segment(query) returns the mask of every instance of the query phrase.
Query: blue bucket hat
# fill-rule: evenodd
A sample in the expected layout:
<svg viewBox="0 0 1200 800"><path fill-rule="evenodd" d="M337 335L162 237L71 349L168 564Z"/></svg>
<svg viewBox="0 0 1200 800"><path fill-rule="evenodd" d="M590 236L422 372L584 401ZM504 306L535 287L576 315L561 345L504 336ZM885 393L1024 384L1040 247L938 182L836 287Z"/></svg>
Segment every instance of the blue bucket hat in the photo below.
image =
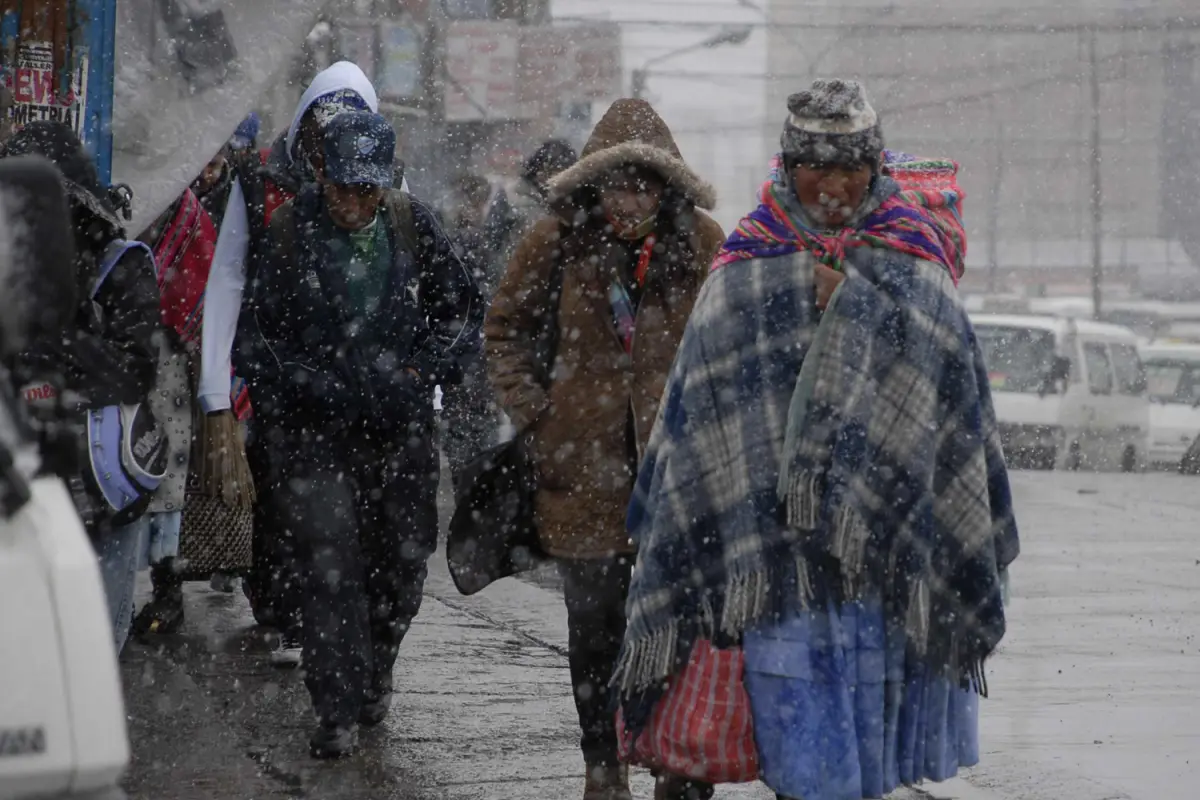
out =
<svg viewBox="0 0 1200 800"><path fill-rule="evenodd" d="M396 137L392 126L379 114L368 111L345 111L332 118L325 129L323 140L325 179L336 185L367 185L391 188L393 184L393 172Z"/></svg>

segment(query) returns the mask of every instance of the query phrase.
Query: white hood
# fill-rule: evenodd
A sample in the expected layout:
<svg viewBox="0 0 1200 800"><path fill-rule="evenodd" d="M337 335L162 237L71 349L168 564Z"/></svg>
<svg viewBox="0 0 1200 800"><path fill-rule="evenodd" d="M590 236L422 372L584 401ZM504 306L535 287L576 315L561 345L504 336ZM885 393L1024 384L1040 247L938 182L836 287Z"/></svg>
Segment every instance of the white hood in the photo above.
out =
<svg viewBox="0 0 1200 800"><path fill-rule="evenodd" d="M287 134L286 141L288 157L292 158L293 147L302 119L314 101L327 94L341 90L352 90L361 96L372 112L378 112L378 100L376 92L371 82L359 67L351 62L341 60L316 75L302 96L296 110Z"/></svg>

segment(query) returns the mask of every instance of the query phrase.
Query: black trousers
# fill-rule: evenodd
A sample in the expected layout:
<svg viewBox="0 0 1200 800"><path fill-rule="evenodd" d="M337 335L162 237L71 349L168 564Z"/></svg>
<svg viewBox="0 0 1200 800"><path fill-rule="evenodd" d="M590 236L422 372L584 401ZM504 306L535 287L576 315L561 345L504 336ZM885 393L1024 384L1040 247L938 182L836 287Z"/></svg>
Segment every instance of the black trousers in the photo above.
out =
<svg viewBox="0 0 1200 800"><path fill-rule="evenodd" d="M615 668L625 632L625 601L629 590L633 557L623 555L604 559L575 560L565 559L560 561L569 628L569 666L581 731L581 747L587 766L614 766L618 764L615 722L609 690L609 681Z"/></svg>
<svg viewBox="0 0 1200 800"><path fill-rule="evenodd" d="M288 531L278 518L279 503L273 499L273 493L283 481L283 466L290 457L285 447L270 447L271 432L252 423L246 446L246 452L257 496L253 518L252 567L245 579L252 593L255 616L259 619L269 619L278 630L297 637L300 629L302 593L299 583L291 573L293 562L288 556L292 549L288 540Z"/></svg>
<svg viewBox="0 0 1200 800"><path fill-rule="evenodd" d="M287 530L293 572L302 591L304 677L318 717L326 724L350 725L357 722L363 703L392 690L392 672L402 639L420 609L428 559L437 545L436 495L438 476L430 413L428 421L386 441L364 437L356 441L327 441L301 446L285 469L285 480L272 492L278 518Z"/></svg>

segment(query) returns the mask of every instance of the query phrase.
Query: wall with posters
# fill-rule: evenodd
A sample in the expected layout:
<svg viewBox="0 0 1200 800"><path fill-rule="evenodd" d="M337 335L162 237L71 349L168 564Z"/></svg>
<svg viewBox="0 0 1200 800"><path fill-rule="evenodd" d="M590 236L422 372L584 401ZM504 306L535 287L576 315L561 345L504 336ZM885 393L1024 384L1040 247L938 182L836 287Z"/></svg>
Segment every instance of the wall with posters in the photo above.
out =
<svg viewBox="0 0 1200 800"><path fill-rule="evenodd" d="M513 21L454 21L449 24L446 34L445 62L444 116L447 123L494 119L505 120L520 119L528 114L521 101L519 90L519 58L522 27Z"/></svg>
<svg viewBox="0 0 1200 800"><path fill-rule="evenodd" d="M444 111L447 122L532 119L548 114L557 115L561 105L612 98L621 92L621 54L619 30L615 24L595 24L564 26L526 26L507 21L456 21L449 24L446 35L446 80Z"/></svg>
<svg viewBox="0 0 1200 800"><path fill-rule="evenodd" d="M60 75L55 69L54 48L51 42L23 42L18 46L15 66L5 71L4 82L12 97L9 119L13 132L33 121L49 121L65 123L82 137L86 108L87 75L88 61L86 52L77 54L75 68Z"/></svg>

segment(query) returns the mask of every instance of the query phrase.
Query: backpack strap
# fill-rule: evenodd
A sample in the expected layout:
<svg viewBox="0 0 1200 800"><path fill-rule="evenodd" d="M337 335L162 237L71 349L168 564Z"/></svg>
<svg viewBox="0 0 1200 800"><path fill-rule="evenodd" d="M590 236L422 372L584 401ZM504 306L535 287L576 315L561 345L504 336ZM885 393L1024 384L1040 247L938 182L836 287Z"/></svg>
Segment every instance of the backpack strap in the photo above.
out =
<svg viewBox="0 0 1200 800"><path fill-rule="evenodd" d="M99 273L92 289L91 298L95 299L102 285L127 251L134 249L142 249L149 258L153 269L154 263L154 255L150 248L143 242L118 239L111 241L105 250L100 263Z"/></svg>
<svg viewBox="0 0 1200 800"><path fill-rule="evenodd" d="M387 203L388 211L393 230L397 232L415 259L418 253L418 244L420 239L416 229L413 212L411 195L401 190L395 190L390 193Z"/></svg>

